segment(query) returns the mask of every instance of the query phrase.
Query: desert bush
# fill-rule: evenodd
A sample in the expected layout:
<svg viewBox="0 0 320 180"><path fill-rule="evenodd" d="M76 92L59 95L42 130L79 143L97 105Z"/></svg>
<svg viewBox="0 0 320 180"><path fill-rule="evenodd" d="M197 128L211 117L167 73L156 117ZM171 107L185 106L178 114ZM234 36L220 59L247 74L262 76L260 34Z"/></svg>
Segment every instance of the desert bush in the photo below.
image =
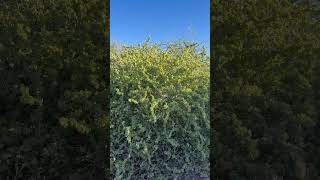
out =
<svg viewBox="0 0 320 180"><path fill-rule="evenodd" d="M169 44L164 47L147 42L137 46L123 47L119 48L111 47L111 127L111 164L112 178L117 179L173 179L191 172L200 176L208 176L209 168L209 96L209 59L206 55L204 49L200 51L196 46L186 42L180 42Z"/></svg>

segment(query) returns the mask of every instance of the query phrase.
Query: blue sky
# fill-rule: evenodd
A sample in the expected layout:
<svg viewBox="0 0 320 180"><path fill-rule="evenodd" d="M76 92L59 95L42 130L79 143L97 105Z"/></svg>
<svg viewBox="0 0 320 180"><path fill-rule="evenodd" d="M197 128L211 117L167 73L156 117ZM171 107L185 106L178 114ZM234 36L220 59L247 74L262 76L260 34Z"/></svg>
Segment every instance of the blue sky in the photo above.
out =
<svg viewBox="0 0 320 180"><path fill-rule="evenodd" d="M194 41L200 43L209 49L210 45L210 0L111 0L110 5L110 34L111 42L118 42L128 44L135 44L144 42L149 35L152 42L169 42L182 39Z"/></svg>

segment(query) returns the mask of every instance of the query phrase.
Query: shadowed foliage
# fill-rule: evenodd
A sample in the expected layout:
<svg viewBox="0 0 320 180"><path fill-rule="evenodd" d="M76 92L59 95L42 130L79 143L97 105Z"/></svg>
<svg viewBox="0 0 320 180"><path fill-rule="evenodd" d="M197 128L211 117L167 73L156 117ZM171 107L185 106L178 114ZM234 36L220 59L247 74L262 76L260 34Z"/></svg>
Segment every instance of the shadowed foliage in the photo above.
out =
<svg viewBox="0 0 320 180"><path fill-rule="evenodd" d="M0 123L0 179L103 179L106 174L106 160L105 151L108 122L108 80L106 69L107 23L107 1L89 0L48 0L44 1L34 0L15 1L1 1L0 10Z"/></svg>
<svg viewBox="0 0 320 180"><path fill-rule="evenodd" d="M227 1L215 0L211 3L212 13L211 17L212 29L212 66L213 76L211 80L212 84L212 138L214 143L212 159L212 174L216 180L251 179L267 180L274 179L288 179L292 180L305 179L320 179L319 157L314 155L319 154L320 146L318 138L319 132L319 95L320 29L319 23L314 17L315 13L306 2L295 3L291 1L267 0L251 0L245 1L233 0Z"/></svg>

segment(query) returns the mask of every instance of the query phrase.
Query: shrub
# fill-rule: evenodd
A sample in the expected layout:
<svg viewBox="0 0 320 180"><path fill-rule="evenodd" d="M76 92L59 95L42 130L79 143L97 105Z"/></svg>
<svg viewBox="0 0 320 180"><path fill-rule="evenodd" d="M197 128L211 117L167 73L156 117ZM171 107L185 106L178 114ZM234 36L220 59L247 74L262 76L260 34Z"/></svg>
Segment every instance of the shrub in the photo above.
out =
<svg viewBox="0 0 320 180"><path fill-rule="evenodd" d="M186 42L180 42L169 44L163 48L159 45L146 42L142 45L117 48L111 47L111 128L111 171L114 179L122 179L126 178L135 179L172 179L192 172L204 176L208 176L209 168L209 100L209 60L204 51L199 52L196 47Z"/></svg>

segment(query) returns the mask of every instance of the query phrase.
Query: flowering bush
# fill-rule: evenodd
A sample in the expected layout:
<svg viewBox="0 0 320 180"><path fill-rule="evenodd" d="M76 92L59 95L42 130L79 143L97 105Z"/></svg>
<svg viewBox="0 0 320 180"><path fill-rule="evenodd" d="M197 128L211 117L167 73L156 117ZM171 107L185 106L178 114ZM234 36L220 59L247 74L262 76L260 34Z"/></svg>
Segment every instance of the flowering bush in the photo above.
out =
<svg viewBox="0 0 320 180"><path fill-rule="evenodd" d="M142 45L118 48L114 46L111 50L111 124L111 171L113 179L167 179L178 178L192 172L201 176L208 176L209 172L209 75L209 59L206 55L205 50L199 51L196 46L186 42L179 42L166 45L164 48L156 44L152 44L147 41Z"/></svg>

